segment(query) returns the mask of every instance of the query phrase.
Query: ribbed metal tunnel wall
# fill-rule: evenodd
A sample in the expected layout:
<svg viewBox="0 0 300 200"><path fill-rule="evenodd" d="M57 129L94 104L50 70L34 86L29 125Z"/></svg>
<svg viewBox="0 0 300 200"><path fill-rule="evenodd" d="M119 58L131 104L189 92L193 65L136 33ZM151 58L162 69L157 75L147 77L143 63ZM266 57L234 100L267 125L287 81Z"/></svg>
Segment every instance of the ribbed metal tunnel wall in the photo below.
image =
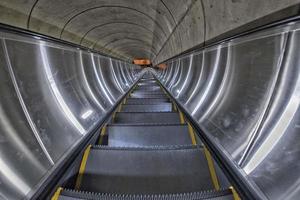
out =
<svg viewBox="0 0 300 200"><path fill-rule="evenodd" d="M165 62L168 68L153 72L174 97L204 131L204 134L221 153L223 157L229 159L247 183L261 193L265 199L298 199L300 190L299 185L299 100L299 22L280 25L220 43L214 43L223 39L262 25L299 14L299 0L251 0L158 0L146 1L124 0L66 0L62 1L32 0L1 0L0 5L0 22L53 37L49 38L36 34L16 31L1 27L0 36L0 122L0 199L15 199L30 198L56 168L78 145L88 135L97 127L139 77L141 73L140 67L130 64L133 58L150 58L154 64ZM70 42L77 45L68 44L54 38ZM176 56L186 51L184 55Z"/></svg>
<svg viewBox="0 0 300 200"><path fill-rule="evenodd" d="M0 194L0 199L21 199L25 196L30 197L32 193L66 157L86 137L101 123L114 106L129 89L138 77L139 67L114 59L81 49L53 42L40 38L38 39L24 35L1 31L0 35L1 39L0 50L0 88L1 93L0 102L0 118L1 130L0 139L1 143L0 174L1 185Z"/></svg>
<svg viewBox="0 0 300 200"><path fill-rule="evenodd" d="M286 25L279 26L242 37L236 38L224 43L190 53L167 62L167 69L156 72L158 77L169 91L180 103L192 117L202 130L204 135L218 148L223 156L235 164L236 170L241 172L249 184L265 195L267 199L295 199L299 198L300 191L297 186L300 179L299 174L300 169L299 162L300 156L299 152L300 138L298 133L300 96L299 95L300 66L299 59L299 35L299 23L290 23Z"/></svg>

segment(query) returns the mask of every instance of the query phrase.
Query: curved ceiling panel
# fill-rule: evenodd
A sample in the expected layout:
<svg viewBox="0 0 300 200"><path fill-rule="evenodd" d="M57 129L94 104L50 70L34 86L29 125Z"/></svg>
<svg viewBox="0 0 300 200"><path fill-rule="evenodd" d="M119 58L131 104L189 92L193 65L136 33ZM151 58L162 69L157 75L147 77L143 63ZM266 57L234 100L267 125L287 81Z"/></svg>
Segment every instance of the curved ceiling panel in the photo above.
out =
<svg viewBox="0 0 300 200"><path fill-rule="evenodd" d="M48 35L91 48L100 49L104 53L108 52L122 59L130 60L137 56L133 53L129 53L132 57L124 58L121 52L112 52L102 46L108 40L113 40L131 36L135 34L135 38L151 43L151 47L159 51L152 59L154 64L162 62L182 52L200 45L209 44L213 42L253 28L262 25L284 18L290 17L298 14L298 10L297 5L300 0L267 0L263 1L259 0L246 1L236 0L229 1L223 0L150 0L146 1L128 0L66 0L62 1L56 0L0 0L0 22L28 29L40 33ZM246 26L244 24L254 22ZM144 48L150 51L146 45ZM141 32L140 36L135 33ZM243 14L247 11L247 15Z"/></svg>
<svg viewBox="0 0 300 200"><path fill-rule="evenodd" d="M140 32L121 31L120 31L112 33L108 34L107 34L101 37L101 46L106 47L110 42L126 38L135 38L133 39L139 40L144 43L149 41L150 45L152 40L151 35L147 34L144 34ZM98 45L99 43L100 42L96 40L96 42L91 45L91 48ZM145 40L136 39L141 37L145 39Z"/></svg>
<svg viewBox="0 0 300 200"><path fill-rule="evenodd" d="M152 50L146 49L141 45L137 43L131 42L133 43L131 43L124 45L117 46L111 49L113 51L121 52L126 54L127 55L131 53L131 51L136 51L134 50L138 49L139 55L144 54L143 56L136 56L136 58L143 58L150 57L154 57L157 55Z"/></svg>
<svg viewBox="0 0 300 200"><path fill-rule="evenodd" d="M152 50L157 53L158 50L152 47L151 44L152 43L148 43L145 41L137 38L131 37L125 37L121 38L113 39L105 43L103 47L106 48L115 47L120 45L121 46L123 44L125 45L129 44L128 39L130 42L131 44L131 41L139 43L146 48L148 48ZM124 44L124 40L126 43Z"/></svg>
<svg viewBox="0 0 300 200"><path fill-rule="evenodd" d="M89 30L82 36L81 41L81 45L89 46L90 48L94 48L95 46L100 45L108 38L111 36L114 37L115 33L116 34L122 33L124 35L135 33L140 35L140 38L144 38L144 37L153 39L152 40L153 46L161 45L160 44L164 41L162 37L158 34L145 25L141 25L137 23L126 22L122 21L113 21L115 22L106 23L98 25L94 27ZM94 42L89 42L86 38L95 38Z"/></svg>
<svg viewBox="0 0 300 200"><path fill-rule="evenodd" d="M157 26L160 33L166 37L167 35L166 31L156 20L146 13L140 11L129 7L121 6L100 6L89 9L85 10L77 14L70 19L66 23L61 31L60 36L62 39L64 36L64 31L70 29L75 31L79 33L89 28L93 27L94 24L101 24L115 21L120 20L124 20L129 22L136 21L136 19L140 19L139 24L145 23L149 27L153 27Z"/></svg>
<svg viewBox="0 0 300 200"><path fill-rule="evenodd" d="M122 38L124 39L119 39L110 43L111 44L106 45L106 49L107 49L113 52L114 51L118 51L116 52L122 53L121 49L122 50L124 48L131 51L132 45L141 47L140 53L141 52L153 52L153 55L156 55L156 51L147 44L133 38ZM147 54L146 58L149 57L150 59L150 55ZM141 56L136 56L132 53L134 56L131 57L139 57ZM152 55L151 57L153 57Z"/></svg>
<svg viewBox="0 0 300 200"><path fill-rule="evenodd" d="M97 49L104 53L108 53L123 59L129 60L145 54L146 51L150 59L155 59L156 55L169 39L178 25L186 15L192 5L196 2L200 2L200 0L155 0L147 1L125 0L66 0L62 1L32 0L4 0L0 2L0 18L3 14L4 22L58 38L93 49ZM110 41L125 40L122 38L134 38L142 43L134 46L144 46L139 52L134 49L130 52L130 47L126 48L126 52L111 51L116 48L106 48L106 43ZM127 39L128 45L132 46L131 41ZM125 53L131 57L123 57ZM14 14L12 18L11 12Z"/></svg>
<svg viewBox="0 0 300 200"><path fill-rule="evenodd" d="M52 35L78 44L82 44L89 47L99 45L101 50L103 48L102 44L106 42L101 40L102 34L100 33L106 33L106 38L108 33L114 34L112 38L113 40L128 37L129 32L136 32L135 29L147 32L148 37L145 37L145 34L135 35L135 38L142 40L158 49L167 39L172 32L178 20L176 17L183 14L173 13L175 8L170 8L168 7L171 3L165 0L145 1L140 1L126 0L122 1L116 0L104 0L100 1L96 0L80 1L73 1L69 0L63 1L59 1L55 3L44 0L38 0L34 7L33 7L28 26L30 29L42 32L47 32L51 31ZM43 30L43 26L36 26L35 18L48 24L53 24L58 28L49 30L49 27ZM117 27L121 24L129 29L123 34L116 34L121 30L125 30ZM157 44L152 44L154 40ZM185 11L182 8L180 12ZM149 48L149 45L144 48ZM134 54L132 58L136 57Z"/></svg>

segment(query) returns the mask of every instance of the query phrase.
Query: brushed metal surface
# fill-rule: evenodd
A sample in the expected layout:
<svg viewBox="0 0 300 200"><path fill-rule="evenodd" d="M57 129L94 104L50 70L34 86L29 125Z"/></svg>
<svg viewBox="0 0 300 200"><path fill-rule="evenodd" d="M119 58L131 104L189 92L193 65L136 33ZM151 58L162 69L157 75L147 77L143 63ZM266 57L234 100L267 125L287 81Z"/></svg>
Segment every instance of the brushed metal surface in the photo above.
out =
<svg viewBox="0 0 300 200"><path fill-rule="evenodd" d="M0 112L0 199L17 199L30 198L37 186L43 183L57 165L61 163L64 157L73 150L83 137L96 127L115 104L128 90L140 75L140 70L137 66L90 52L27 35L4 32L0 32Z"/></svg>
<svg viewBox="0 0 300 200"><path fill-rule="evenodd" d="M224 156L229 157L244 177L249 180L248 184L258 189L269 199L298 199L300 194L299 182L300 178L299 173L300 169L299 116L300 91L299 44L300 40L299 23L289 23L237 38L224 43L190 53L173 59L167 62L167 68L163 70L158 70L154 72L156 76L178 102L185 108L204 131L204 133L213 143L224 151Z"/></svg>
<svg viewBox="0 0 300 200"><path fill-rule="evenodd" d="M213 188L206 159L202 148L198 146L183 146L151 147L144 148L142 147L114 147L94 146L91 150L87 160L85 172L82 179L82 183L79 189L85 191L119 194L168 194L210 190ZM101 159L101 165L98 164Z"/></svg>

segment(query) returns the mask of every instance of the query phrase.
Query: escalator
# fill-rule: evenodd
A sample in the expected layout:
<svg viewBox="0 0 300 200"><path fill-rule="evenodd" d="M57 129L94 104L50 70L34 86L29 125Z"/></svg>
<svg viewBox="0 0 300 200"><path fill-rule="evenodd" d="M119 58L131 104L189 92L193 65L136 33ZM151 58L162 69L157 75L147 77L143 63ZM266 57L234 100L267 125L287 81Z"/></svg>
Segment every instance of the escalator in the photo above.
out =
<svg viewBox="0 0 300 200"><path fill-rule="evenodd" d="M235 199L233 189L228 187L224 176L215 164L208 151L194 132L192 127L165 92L150 72L146 72L120 105L109 121L101 130L96 144L90 145L85 149L76 179L73 187L61 185L53 195L52 200L99 199L140 199L161 199L165 200L194 199L228 200Z"/></svg>

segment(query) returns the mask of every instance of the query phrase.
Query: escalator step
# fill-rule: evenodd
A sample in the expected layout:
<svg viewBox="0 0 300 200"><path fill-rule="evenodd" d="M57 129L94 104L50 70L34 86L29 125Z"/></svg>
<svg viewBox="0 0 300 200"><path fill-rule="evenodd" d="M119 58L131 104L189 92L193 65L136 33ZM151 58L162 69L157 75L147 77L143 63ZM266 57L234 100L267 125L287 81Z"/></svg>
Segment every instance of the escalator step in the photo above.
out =
<svg viewBox="0 0 300 200"><path fill-rule="evenodd" d="M133 95L164 95L165 93L161 90L157 91L134 91L130 94Z"/></svg>
<svg viewBox="0 0 300 200"><path fill-rule="evenodd" d="M166 102L170 102L170 100L166 97L162 98L129 98L126 100L126 104L154 104Z"/></svg>
<svg viewBox="0 0 300 200"><path fill-rule="evenodd" d="M180 118L178 113L176 112L144 112L146 113L138 112L117 112L115 116L114 123L125 124L173 124L180 123Z"/></svg>
<svg viewBox="0 0 300 200"><path fill-rule="evenodd" d="M137 90L138 89L134 90L131 94L166 94L161 90L155 91L151 91Z"/></svg>
<svg viewBox="0 0 300 200"><path fill-rule="evenodd" d="M92 147L86 163L86 167L82 179L80 190L105 193L132 194L161 194L176 193L193 192L213 189L207 162L202 148L198 146L178 146L137 148L119 147L97 146Z"/></svg>
<svg viewBox="0 0 300 200"><path fill-rule="evenodd" d="M134 92L135 91L151 91L149 92L154 91L152 92L157 91L161 91L161 88L159 86L155 86L145 87L147 86L141 87L142 86L135 88Z"/></svg>
<svg viewBox="0 0 300 200"><path fill-rule="evenodd" d="M172 110L172 104L170 103L161 103L159 104L143 104L137 105L139 104L134 105L132 104L128 104L122 105L122 112L171 112Z"/></svg>
<svg viewBox="0 0 300 200"><path fill-rule="evenodd" d="M108 137L108 146L125 146L130 147L155 146L186 145L191 144L191 139L189 135L188 128L186 124L176 124L172 125L165 125L161 126L153 125L108 125L106 130Z"/></svg>
<svg viewBox="0 0 300 200"><path fill-rule="evenodd" d="M152 83L150 84L154 83L157 84L157 83L155 79L142 79L138 82L141 83Z"/></svg>
<svg viewBox="0 0 300 200"><path fill-rule="evenodd" d="M139 86L158 86L158 83L157 83L153 81L154 82L140 82L136 84Z"/></svg>
<svg viewBox="0 0 300 200"><path fill-rule="evenodd" d="M150 93L149 94L145 93L147 94L140 93L142 94L136 93L132 93L131 92L130 97L135 98L163 98L167 97L166 94L162 93L161 94L157 94L153 93L154 94Z"/></svg>
<svg viewBox="0 0 300 200"><path fill-rule="evenodd" d="M96 193L64 189L61 193L59 199L60 200L80 200L84 199L95 200L205 200L233 200L232 194L230 190L226 189L227 190L211 191L196 192L190 193L169 194L149 195L132 195L114 194Z"/></svg>

